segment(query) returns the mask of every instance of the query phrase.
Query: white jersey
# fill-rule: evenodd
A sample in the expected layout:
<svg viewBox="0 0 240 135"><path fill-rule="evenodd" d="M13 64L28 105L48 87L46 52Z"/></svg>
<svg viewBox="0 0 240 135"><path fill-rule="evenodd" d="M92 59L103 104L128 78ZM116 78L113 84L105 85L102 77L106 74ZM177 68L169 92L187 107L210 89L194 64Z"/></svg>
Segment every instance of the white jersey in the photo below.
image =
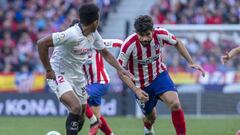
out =
<svg viewBox="0 0 240 135"><path fill-rule="evenodd" d="M57 32L52 34L53 43L54 47L54 50L50 60L51 65L56 74L62 74L70 83L74 85L79 85L76 87L84 87L87 83L82 67L82 66L86 61L92 54L92 49L101 50L105 48L102 38L98 32L93 33L87 37L82 34L82 30L78 24L75 24L75 25L69 28L62 32Z"/></svg>

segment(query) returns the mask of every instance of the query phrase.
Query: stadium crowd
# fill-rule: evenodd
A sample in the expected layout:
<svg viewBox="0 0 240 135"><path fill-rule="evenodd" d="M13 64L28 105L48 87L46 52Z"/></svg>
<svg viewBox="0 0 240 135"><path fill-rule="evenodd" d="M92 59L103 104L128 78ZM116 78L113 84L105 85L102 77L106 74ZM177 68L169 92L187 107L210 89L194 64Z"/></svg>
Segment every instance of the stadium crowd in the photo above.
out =
<svg viewBox="0 0 240 135"><path fill-rule="evenodd" d="M151 14L154 18L155 23L160 24L236 24L240 23L240 1L238 0L156 0L156 2L153 6L151 10Z"/></svg>
<svg viewBox="0 0 240 135"><path fill-rule="evenodd" d="M101 22L100 26L105 24L109 14L110 10L116 11L116 7L120 0L67 0L69 1L61 0L0 0L0 72L26 72L30 71L37 72L43 72L43 69L37 55L37 51L35 46L37 39L49 33L63 30L70 25L72 20L78 17L78 10L79 6L85 3L92 2L97 3L100 8L101 13Z"/></svg>

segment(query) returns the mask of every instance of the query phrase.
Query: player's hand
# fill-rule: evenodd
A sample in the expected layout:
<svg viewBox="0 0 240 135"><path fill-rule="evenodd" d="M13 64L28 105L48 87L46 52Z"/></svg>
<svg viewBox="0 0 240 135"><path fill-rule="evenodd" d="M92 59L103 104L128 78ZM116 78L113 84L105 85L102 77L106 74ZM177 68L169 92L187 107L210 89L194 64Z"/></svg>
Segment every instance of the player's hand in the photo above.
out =
<svg viewBox="0 0 240 135"><path fill-rule="evenodd" d="M121 68L121 69L117 71L120 77L121 76L126 76L132 79L134 79L134 76L129 72L123 68Z"/></svg>
<svg viewBox="0 0 240 135"><path fill-rule="evenodd" d="M199 65L197 64L190 64L189 67L193 68L200 71L203 77L205 77L205 72L203 68Z"/></svg>
<svg viewBox="0 0 240 135"><path fill-rule="evenodd" d="M222 64L228 63L226 62L231 59L231 58L228 52L226 52L222 57L221 55L221 60Z"/></svg>
<svg viewBox="0 0 240 135"><path fill-rule="evenodd" d="M139 100L145 102L147 102L149 99L149 97L147 93L141 89L138 89L136 92L136 94Z"/></svg>
<svg viewBox="0 0 240 135"><path fill-rule="evenodd" d="M52 70L48 70L46 73L46 79L51 79L55 80L56 79L55 74L56 73Z"/></svg>

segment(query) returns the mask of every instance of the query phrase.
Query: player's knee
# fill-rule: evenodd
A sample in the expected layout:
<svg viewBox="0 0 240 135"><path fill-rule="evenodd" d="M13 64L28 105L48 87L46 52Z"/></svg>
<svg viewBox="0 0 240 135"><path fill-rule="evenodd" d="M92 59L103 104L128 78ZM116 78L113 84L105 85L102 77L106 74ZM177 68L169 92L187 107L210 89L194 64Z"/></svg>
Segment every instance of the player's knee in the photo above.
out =
<svg viewBox="0 0 240 135"><path fill-rule="evenodd" d="M157 115L154 113L152 113L152 114L146 117L145 122L153 124L157 118Z"/></svg>
<svg viewBox="0 0 240 135"><path fill-rule="evenodd" d="M75 114L80 114L82 109L81 105L77 104L75 104L70 107L71 110L70 111Z"/></svg>
<svg viewBox="0 0 240 135"><path fill-rule="evenodd" d="M182 107L181 106L179 102L172 102L172 104L170 106L171 110L174 111L178 110Z"/></svg>

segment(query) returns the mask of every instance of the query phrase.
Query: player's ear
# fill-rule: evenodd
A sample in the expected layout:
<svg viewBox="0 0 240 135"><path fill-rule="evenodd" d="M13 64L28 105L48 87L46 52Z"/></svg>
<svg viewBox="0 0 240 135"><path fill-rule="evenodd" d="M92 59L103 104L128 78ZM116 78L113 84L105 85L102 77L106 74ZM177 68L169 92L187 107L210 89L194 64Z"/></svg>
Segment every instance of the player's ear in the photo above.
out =
<svg viewBox="0 0 240 135"><path fill-rule="evenodd" d="M94 30L95 32L96 30L97 29L99 24L99 20L98 19L96 20L92 23L92 26Z"/></svg>

